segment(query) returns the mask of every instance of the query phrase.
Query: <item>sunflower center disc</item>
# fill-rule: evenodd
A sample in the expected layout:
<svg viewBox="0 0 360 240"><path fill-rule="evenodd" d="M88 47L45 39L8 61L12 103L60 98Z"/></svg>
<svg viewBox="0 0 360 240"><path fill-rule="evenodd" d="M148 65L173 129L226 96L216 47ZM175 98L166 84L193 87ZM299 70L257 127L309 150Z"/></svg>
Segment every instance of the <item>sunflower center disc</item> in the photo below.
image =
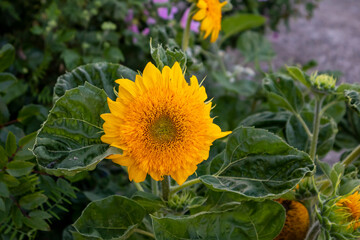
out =
<svg viewBox="0 0 360 240"><path fill-rule="evenodd" d="M160 142L168 142L172 141L176 138L176 134L177 132L173 122L168 116L163 116L159 118L150 126L150 131L155 140L156 140Z"/></svg>

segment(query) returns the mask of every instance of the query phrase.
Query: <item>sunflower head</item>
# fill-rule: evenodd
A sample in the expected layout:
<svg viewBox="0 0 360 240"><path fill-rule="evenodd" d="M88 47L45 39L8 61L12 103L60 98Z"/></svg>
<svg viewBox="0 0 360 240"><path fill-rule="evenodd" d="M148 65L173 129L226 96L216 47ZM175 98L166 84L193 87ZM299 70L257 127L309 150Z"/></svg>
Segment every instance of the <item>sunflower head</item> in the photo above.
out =
<svg viewBox="0 0 360 240"><path fill-rule="evenodd" d="M221 27L222 11L221 13L222 7L228 2L222 2L222 3L218 0L198 0L197 4L196 5L198 9L197 13L193 16L193 19L197 21L201 21L201 28L200 26L201 31L205 32L204 39L208 37L211 33L211 37L210 42L214 42L217 40Z"/></svg>
<svg viewBox="0 0 360 240"><path fill-rule="evenodd" d="M350 228L354 230L357 230L360 226L360 195L358 191L344 198L341 198L338 202L337 200L336 205L338 208L336 211L339 216L345 220L342 221L348 223L348 228Z"/></svg>
<svg viewBox="0 0 360 240"><path fill-rule="evenodd" d="M197 78L193 75L190 79L190 84L187 83L179 64L176 62L172 68L165 66L161 73L153 64L148 63L141 75L136 76L135 82L127 79L119 79L115 81L119 86L117 100L113 101L108 98L110 113L100 115L105 121L103 126L105 134L100 140L123 150L123 155L112 155L108 157L116 163L128 167L129 179L138 182L144 181L148 173L154 180L162 180L164 175L171 175L180 186L197 169L197 165L208 158L210 147L213 141L229 134L231 132L222 132L210 116L212 105L211 101L206 101L207 97L204 87L199 85Z"/></svg>
<svg viewBox="0 0 360 240"><path fill-rule="evenodd" d="M309 220L309 215L307 210L305 206L299 202L291 200L280 199L276 200L276 201L282 204L286 211L286 217L285 224L281 232L274 240L301 240L305 239L309 226L310 221Z"/></svg>

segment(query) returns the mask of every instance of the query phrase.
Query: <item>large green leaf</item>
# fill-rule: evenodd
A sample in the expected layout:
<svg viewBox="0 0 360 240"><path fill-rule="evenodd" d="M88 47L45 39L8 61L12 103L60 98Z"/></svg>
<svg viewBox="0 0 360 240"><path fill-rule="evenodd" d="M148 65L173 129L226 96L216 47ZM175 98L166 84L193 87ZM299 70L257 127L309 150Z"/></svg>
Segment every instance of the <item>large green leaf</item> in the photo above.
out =
<svg viewBox="0 0 360 240"><path fill-rule="evenodd" d="M0 72L2 72L12 65L13 62L15 58L15 48L10 44L5 44L0 50Z"/></svg>
<svg viewBox="0 0 360 240"><path fill-rule="evenodd" d="M308 154L304 152L297 150L290 146L279 137L265 130L245 127L240 127L229 136L227 146L223 153L218 155L211 163L216 167L210 166L213 169L218 168L219 170L216 174L200 176L200 179L206 186L215 191L223 191L236 193L244 197L253 199L262 198L276 198L294 188L304 176L312 173L315 168ZM220 167L220 160L222 160L222 166Z"/></svg>
<svg viewBox="0 0 360 240"><path fill-rule="evenodd" d="M311 83L310 81L305 75L303 71L296 67L287 67L288 72L290 76L299 81L307 87L309 88L311 87Z"/></svg>
<svg viewBox="0 0 360 240"><path fill-rule="evenodd" d="M273 112L265 111L263 112L257 113L249 116L243 120L241 121L240 126L247 126L251 127L262 128L270 131L271 132L276 133L280 131L284 128L285 128L286 123L289 118L291 114L292 113L290 113L286 111Z"/></svg>
<svg viewBox="0 0 360 240"><path fill-rule="evenodd" d="M239 33L245 30L261 26L264 24L266 19L263 16L251 14L235 14L237 15L230 16L223 19L222 24L222 30L223 30L225 34L224 38L227 38L231 36Z"/></svg>
<svg viewBox="0 0 360 240"><path fill-rule="evenodd" d="M263 85L265 89L268 93L268 97L269 101L273 103L277 106L288 110L292 112L300 112L303 106L304 102L302 93L299 88L295 85L293 80L289 78L284 75L278 74L274 74L272 75L268 75L263 81Z"/></svg>
<svg viewBox="0 0 360 240"><path fill-rule="evenodd" d="M285 211L281 205L272 201L267 200L262 202L255 202L251 201L239 203L232 203L227 210L210 212L202 212L195 215L184 217L170 217L160 218L152 216L155 235L157 240L179 240L202 239L255 240L272 240L279 234L283 226L285 219Z"/></svg>
<svg viewBox="0 0 360 240"><path fill-rule="evenodd" d="M310 148L311 141L305 131L305 130L299 121L295 116L291 116L286 125L286 138L288 143L292 146L300 150L308 152ZM332 148L335 141L335 138L338 131L336 122L332 118L323 116L320 122L320 130L318 139L317 150L317 154L323 156L327 154ZM312 112L302 112L301 115L311 132L313 128L313 123L314 115Z"/></svg>
<svg viewBox="0 0 360 240"><path fill-rule="evenodd" d="M79 233L87 237L97 237L101 239L125 239L125 236L140 223L147 213L144 208L134 201L125 197L119 196L111 196L104 199L92 202L86 207L79 218L74 224L74 226Z"/></svg>
<svg viewBox="0 0 360 240"><path fill-rule="evenodd" d="M74 175L81 171L94 169L97 164L108 155L116 153L118 150L114 148L110 148L107 144L101 142L100 138L103 133L102 125L104 121L99 117L103 113L109 112L106 100L106 95L104 91L85 82L85 86L81 86L68 91L56 102L47 119L38 133L33 151L36 156L38 164L51 174L60 175Z"/></svg>
<svg viewBox="0 0 360 240"><path fill-rule="evenodd" d="M107 95L114 100L115 96L114 92L115 80L121 78L126 78L131 80L135 80L136 72L124 66L119 64L103 63L94 63L92 64L84 65L76 68L72 71L61 76L57 80L57 82L54 88L54 99L55 101L60 97L64 95L66 90L69 90L78 86L84 85L85 82L88 82L93 85L101 89L104 89Z"/></svg>
<svg viewBox="0 0 360 240"><path fill-rule="evenodd" d="M267 40L265 36L259 33L249 31L244 33L238 38L237 45L237 47L242 54L243 54L245 58L245 62L253 62L268 61L272 60L275 56L275 53L270 42Z"/></svg>

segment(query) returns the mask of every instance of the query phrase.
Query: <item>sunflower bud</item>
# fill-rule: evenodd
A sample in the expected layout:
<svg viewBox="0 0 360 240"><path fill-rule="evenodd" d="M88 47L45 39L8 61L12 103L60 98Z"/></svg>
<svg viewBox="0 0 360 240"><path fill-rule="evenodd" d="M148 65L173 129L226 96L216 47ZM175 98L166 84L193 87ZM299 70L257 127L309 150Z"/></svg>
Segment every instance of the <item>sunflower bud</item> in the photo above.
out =
<svg viewBox="0 0 360 240"><path fill-rule="evenodd" d="M322 228L322 234L328 235L334 238L339 239L359 239L360 235L359 229L360 227L360 194L356 192L350 195L337 197L330 200L325 201L319 205L320 208L317 213L318 219L321 224Z"/></svg>
<svg viewBox="0 0 360 240"><path fill-rule="evenodd" d="M331 92L335 90L336 79L332 76L330 76L326 74L317 75L317 72L316 72L311 75L310 80L313 88L318 91L325 92Z"/></svg>

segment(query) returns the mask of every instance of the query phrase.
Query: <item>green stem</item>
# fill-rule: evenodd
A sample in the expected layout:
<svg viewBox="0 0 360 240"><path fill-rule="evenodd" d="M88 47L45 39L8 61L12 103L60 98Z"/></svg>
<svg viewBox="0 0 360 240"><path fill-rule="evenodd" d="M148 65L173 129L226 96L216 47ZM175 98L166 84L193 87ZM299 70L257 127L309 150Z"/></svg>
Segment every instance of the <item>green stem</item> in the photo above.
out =
<svg viewBox="0 0 360 240"><path fill-rule="evenodd" d="M158 196L159 193L158 188L158 184L156 180L155 182L155 180L151 178L151 182L152 192L154 195Z"/></svg>
<svg viewBox="0 0 360 240"><path fill-rule="evenodd" d="M344 162L342 162L345 167L347 167L349 165L360 156L360 145L354 149L343 161Z"/></svg>
<svg viewBox="0 0 360 240"><path fill-rule="evenodd" d="M326 111L331 107L337 103L339 102L337 101L333 101L325 105L322 109L320 113L320 119Z"/></svg>
<svg viewBox="0 0 360 240"><path fill-rule="evenodd" d="M295 112L294 113L295 116L301 124L305 130L305 131L310 139L312 139L313 136L307 125L301 116L301 115Z"/></svg>
<svg viewBox="0 0 360 240"><path fill-rule="evenodd" d="M190 8L186 24L183 35L182 45L182 49L184 52L188 48L190 33L190 29L192 17L194 7L195 7L194 3Z"/></svg>
<svg viewBox="0 0 360 240"><path fill-rule="evenodd" d="M155 239L155 235L152 233L145 231L141 229L135 229L134 232L137 233L150 237L154 239Z"/></svg>
<svg viewBox="0 0 360 240"><path fill-rule="evenodd" d="M313 121L313 131L311 145L310 152L310 156L314 163L315 160L317 147L318 138L320 127L320 121L321 119L320 114L322 103L324 98L322 96L320 97L316 97L315 102L314 123Z"/></svg>
<svg viewBox="0 0 360 240"><path fill-rule="evenodd" d="M164 176L164 180L162 180L162 197L164 201L168 201L170 192L170 177L168 176Z"/></svg>
<svg viewBox="0 0 360 240"><path fill-rule="evenodd" d="M134 182L133 182L138 191L140 191L144 192L144 190L140 183Z"/></svg>
<svg viewBox="0 0 360 240"><path fill-rule="evenodd" d="M201 182L199 178L194 179L189 181L186 181L184 184L174 187L170 189L170 195L171 195L179 191L180 191L180 190L193 185Z"/></svg>

